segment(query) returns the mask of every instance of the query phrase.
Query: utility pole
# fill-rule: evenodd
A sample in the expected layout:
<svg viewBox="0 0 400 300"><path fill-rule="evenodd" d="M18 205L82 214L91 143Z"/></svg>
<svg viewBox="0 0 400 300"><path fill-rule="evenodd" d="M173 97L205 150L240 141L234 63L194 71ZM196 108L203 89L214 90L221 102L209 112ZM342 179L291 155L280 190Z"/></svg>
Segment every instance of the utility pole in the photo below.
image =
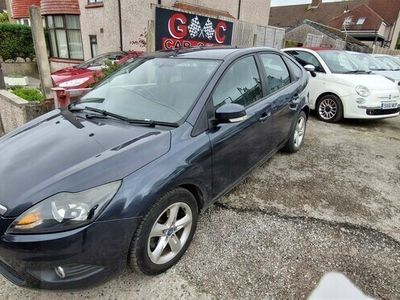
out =
<svg viewBox="0 0 400 300"><path fill-rule="evenodd" d="M35 6L30 6L29 12L31 23L32 34L39 73L40 78L41 82L41 88L43 93L46 97L46 99L52 98L52 93L51 89L53 86L51 78L50 66L49 62L45 37L42 18L39 7Z"/></svg>

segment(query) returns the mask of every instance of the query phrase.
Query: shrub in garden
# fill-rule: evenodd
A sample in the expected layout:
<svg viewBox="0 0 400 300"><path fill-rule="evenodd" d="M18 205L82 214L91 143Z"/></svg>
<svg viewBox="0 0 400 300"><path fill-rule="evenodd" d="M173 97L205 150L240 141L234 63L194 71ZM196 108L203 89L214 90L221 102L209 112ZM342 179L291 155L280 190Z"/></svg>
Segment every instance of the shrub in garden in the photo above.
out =
<svg viewBox="0 0 400 300"><path fill-rule="evenodd" d="M30 102L39 102L44 100L44 97L41 91L35 88L21 87L18 87L14 88L10 91L19 97Z"/></svg>
<svg viewBox="0 0 400 300"><path fill-rule="evenodd" d="M18 57L26 58L27 57L32 58L35 54L32 36L31 32L31 28L25 25L6 23L0 23L0 57L4 58L2 60L15 59Z"/></svg>

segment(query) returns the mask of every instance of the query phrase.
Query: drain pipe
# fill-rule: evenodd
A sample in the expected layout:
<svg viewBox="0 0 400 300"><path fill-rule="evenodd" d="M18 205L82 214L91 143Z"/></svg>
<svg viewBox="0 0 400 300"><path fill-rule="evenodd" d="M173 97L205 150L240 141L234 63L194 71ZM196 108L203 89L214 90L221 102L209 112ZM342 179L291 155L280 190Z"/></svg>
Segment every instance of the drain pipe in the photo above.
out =
<svg viewBox="0 0 400 300"><path fill-rule="evenodd" d="M238 9L237 20L241 19L240 18L241 8L241 0L239 0L238 5Z"/></svg>
<svg viewBox="0 0 400 300"><path fill-rule="evenodd" d="M118 8L119 24L120 41L120 50L123 51L123 37L122 20L122 15L121 0L118 0Z"/></svg>

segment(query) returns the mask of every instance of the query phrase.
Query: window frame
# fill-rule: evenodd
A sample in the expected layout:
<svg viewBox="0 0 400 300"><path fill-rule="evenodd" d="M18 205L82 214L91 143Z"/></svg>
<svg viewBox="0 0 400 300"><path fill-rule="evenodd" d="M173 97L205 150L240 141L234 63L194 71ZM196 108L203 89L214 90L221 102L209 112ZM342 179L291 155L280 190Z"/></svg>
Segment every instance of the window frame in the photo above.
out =
<svg viewBox="0 0 400 300"><path fill-rule="evenodd" d="M301 63L297 61L297 59L289 53L294 52L299 52L311 55L312 56L316 59L322 69L322 71L318 71L317 68L317 66L315 66L316 68L315 72L320 73L327 73L323 65L318 57L314 54L307 51L297 50L289 50L288 49L287 54L291 56L301 65ZM303 68L305 67L303 66L302 66Z"/></svg>
<svg viewBox="0 0 400 300"><path fill-rule="evenodd" d="M87 5L92 5L103 4L103 0L87 0Z"/></svg>
<svg viewBox="0 0 400 300"><path fill-rule="evenodd" d="M291 74L292 81L295 82L300 80L302 78L296 79L296 77L294 74L293 68L288 62L292 63L293 64L297 67L298 67L301 72L302 72L302 77L306 71L305 71L304 67L303 67L292 57L288 55L287 55L282 56L282 57L286 64Z"/></svg>
<svg viewBox="0 0 400 300"><path fill-rule="evenodd" d="M84 61L84 53L81 28L80 19L79 15L69 14L65 14L63 15L46 15L45 18L46 29L48 30L49 34L49 39L50 45L49 45L51 57L58 59L62 59L76 61ZM71 58L71 51L70 47L68 31L79 31L81 36L82 52L82 58ZM59 45L57 35L57 30L61 30L65 31L67 47L68 57L60 57L59 53ZM79 21L79 29L67 29L67 16L74 16L78 17ZM63 27L56 27L55 22L55 17L61 16L63 21ZM55 41L56 49L52 49L52 40L51 31L55 32L54 33L54 37ZM49 19L51 17L53 26L51 29L49 26ZM58 51L56 56L54 50Z"/></svg>
<svg viewBox="0 0 400 300"><path fill-rule="evenodd" d="M249 57L253 57L256 67L258 73L260 78L261 90L262 93L261 98L251 104L245 108L246 111L250 108L259 103L264 99L265 99L265 82L264 75L262 72L262 70L259 59L257 56L257 53L251 53L239 57L232 61L225 69L218 79L219 80L215 83L208 100L206 106L211 107L212 107L213 113L212 111L212 116L209 116L209 120L215 117L216 108L213 101L213 95L224 77L231 67L236 63L241 60Z"/></svg>
<svg viewBox="0 0 400 300"><path fill-rule="evenodd" d="M288 65L284 58L281 54L273 52L261 52L256 54L260 57L259 58L260 62L263 73L263 77L265 81L265 86L266 88L264 92L264 98L268 98L278 93L295 83L298 80L295 80L293 73L291 69ZM268 54L275 55L281 58L281 59L287 70L289 74L290 79L290 83L273 92L274 93L267 94L267 86L268 88L267 76L261 56L261 55Z"/></svg>

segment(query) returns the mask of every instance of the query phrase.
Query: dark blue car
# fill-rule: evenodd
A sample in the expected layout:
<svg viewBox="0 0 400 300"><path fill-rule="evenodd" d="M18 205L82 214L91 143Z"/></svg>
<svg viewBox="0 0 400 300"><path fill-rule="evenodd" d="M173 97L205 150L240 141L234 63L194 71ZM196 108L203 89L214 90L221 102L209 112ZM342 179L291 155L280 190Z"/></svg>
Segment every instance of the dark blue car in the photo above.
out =
<svg viewBox="0 0 400 300"><path fill-rule="evenodd" d="M265 48L242 49L230 48L210 48L155 53L141 58L125 66L100 84L67 109L53 111L0 138L0 273L17 285L50 289L78 288L105 281L128 266L147 275L159 274L174 265L182 256L193 238L199 213L239 183L254 169L282 148L289 152L296 152L302 146L309 112L307 83L309 76L292 58L276 50Z"/></svg>

